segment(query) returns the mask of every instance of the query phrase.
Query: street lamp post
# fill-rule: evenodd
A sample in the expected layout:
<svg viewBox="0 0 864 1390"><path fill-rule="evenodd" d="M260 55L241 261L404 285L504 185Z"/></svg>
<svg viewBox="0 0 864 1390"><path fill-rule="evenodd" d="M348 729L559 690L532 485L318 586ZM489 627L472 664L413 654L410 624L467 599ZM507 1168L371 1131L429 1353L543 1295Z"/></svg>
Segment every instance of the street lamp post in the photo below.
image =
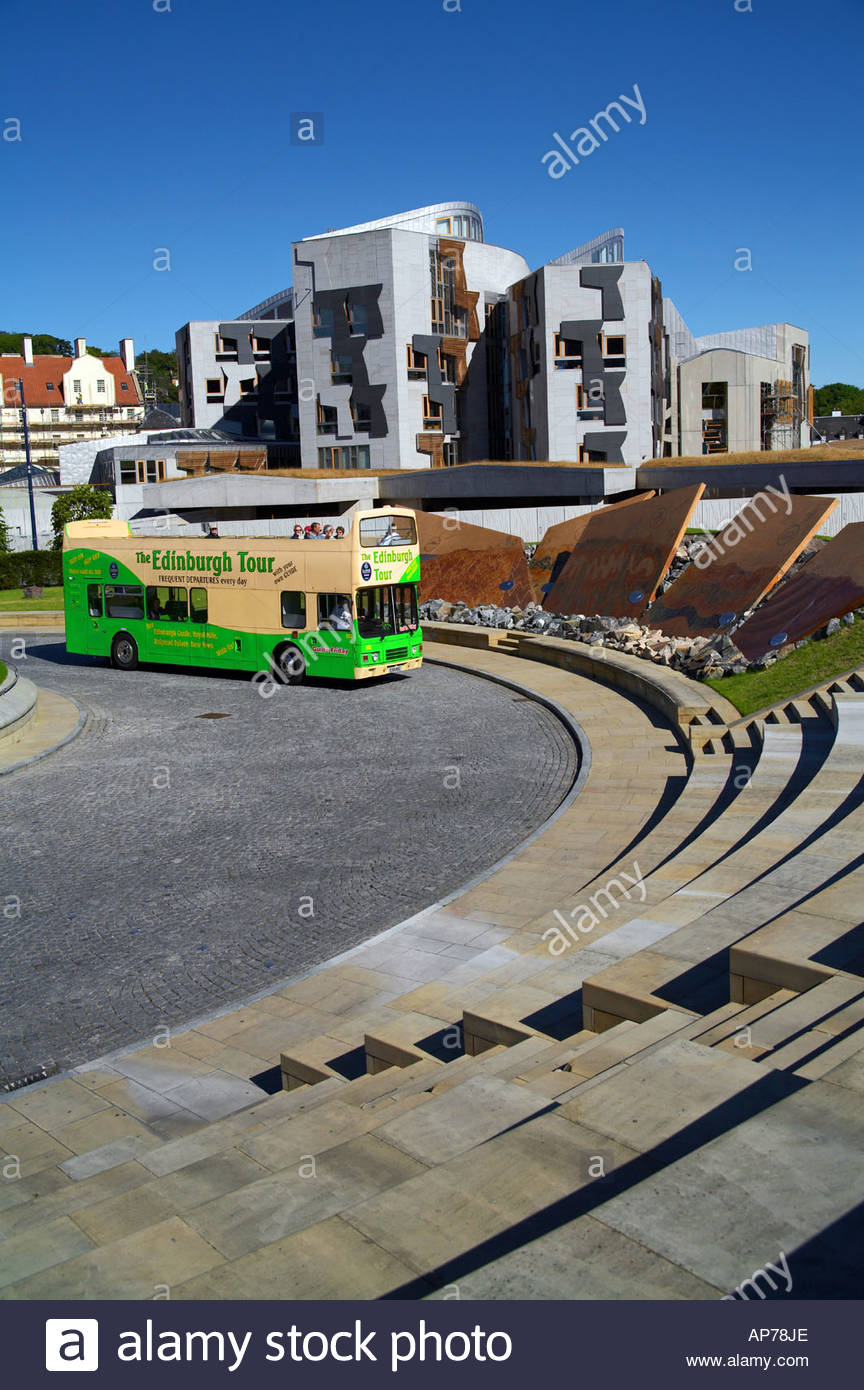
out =
<svg viewBox="0 0 864 1390"><path fill-rule="evenodd" d="M18 384L21 403L21 408L28 488L32 538L32 547L34 551L39 550L33 486L32 466L28 423L23 379L19 379Z"/></svg>

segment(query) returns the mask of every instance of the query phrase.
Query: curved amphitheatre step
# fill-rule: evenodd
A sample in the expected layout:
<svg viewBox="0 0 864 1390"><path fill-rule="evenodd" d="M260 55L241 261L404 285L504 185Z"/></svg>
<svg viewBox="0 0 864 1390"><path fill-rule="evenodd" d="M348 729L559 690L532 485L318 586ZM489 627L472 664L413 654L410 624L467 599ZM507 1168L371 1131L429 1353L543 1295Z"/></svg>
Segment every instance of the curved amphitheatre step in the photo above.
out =
<svg viewBox="0 0 864 1390"><path fill-rule="evenodd" d="M615 964L584 983L585 1026L602 1028L620 1017L644 1018L684 998L696 1008L718 990L728 964L732 999L747 1004L780 987L809 987L830 972L812 973L807 984L792 972L772 971L767 979L750 976L746 955L751 933L792 909L847 866L864 827L862 771L861 696L836 698L837 734L824 763L805 791L764 830L670 900L644 914L657 934L649 949Z"/></svg>
<svg viewBox="0 0 864 1390"><path fill-rule="evenodd" d="M517 871L507 866L458 901L463 922L474 912L479 919L510 922L516 899L534 891L513 926L521 926L543 905L539 897L545 890L550 906L558 902L566 888L554 888L566 858L567 885L575 890L608 862L609 855L638 839L677 767L692 774L672 809L676 817L686 797L686 815L678 830L682 839L704 820L718 793L722 794L731 764L724 756L709 769L707 760L693 760L669 747L669 737L637 706L574 676L552 673L548 694L571 707L588 726L594 750L590 774L577 802L555 826L520 853ZM523 929L504 943L511 961L494 949L462 969L451 967L451 986L407 992L364 1029L359 1019L347 1047L356 1048L363 1041L370 1071L385 1062L405 1066L424 1053L415 1044L436 1027L453 1030L466 1020L469 1051L473 1049L470 1013L463 1015L477 990L468 987L472 977L490 977L485 992L500 989L508 971L518 980L531 942ZM346 1040L324 1036L287 1047L280 1058L285 1086L313 1083L337 1072L332 1065L346 1052ZM497 654L487 657L477 654L471 666L519 681L521 663ZM557 984L546 981L545 986L520 996L526 1013L552 1005ZM399 1015L417 1010L425 1017L413 1033ZM658 854L667 853L674 831L669 812L659 825L667 824L666 840L659 845ZM509 1043L530 1035L530 1029L515 1029L506 1035ZM678 703L692 704L694 698L687 682ZM441 646L439 657L457 659L459 654ZM531 969L545 968L549 959L543 956ZM476 641L479 634L470 630L464 635ZM442 982L449 978L442 958ZM667 705L671 697L665 688L662 695ZM592 723L591 701L597 704ZM568 1032L579 1028L577 1017ZM489 1037L483 1046L496 1045ZM538 930L535 943L543 944Z"/></svg>
<svg viewBox="0 0 864 1390"><path fill-rule="evenodd" d="M757 826L770 820L773 806L779 805L800 765L801 728L769 729L762 757L752 777L745 781L746 799L739 794L719 819L710 815L718 801L716 784L723 777L707 772L708 787L699 787L701 769L711 769L712 760L698 760L685 788L669 812L638 846L640 855L644 843L650 862L659 857L671 837L692 835L683 852L645 881L645 900L657 903L669 898L673 884L679 888L729 852ZM441 1026L454 1030L461 1012L466 1048L472 1055L490 1047L510 1046L533 1035L549 1037L548 1028L560 1039L579 1030L582 1019L575 995L586 976L599 965L611 964L622 947L621 938L614 944L612 957L603 958L602 935L596 937L601 955L583 953L575 955L568 971L571 995L556 1002L548 993L555 983L544 959L534 968L533 976L509 990L493 977L491 996L476 1006L459 1008L458 989L452 992L449 1012L439 1003L439 1012L447 1013L449 1023L440 1017ZM370 1070L386 1059L403 1066L423 1054L415 1045L421 1034L399 1020L366 1030L365 1049ZM640 918L640 908L631 905L626 912L615 913L616 928L628 919ZM707 827L693 837L693 822L701 811ZM588 1015L586 1024L606 1026L613 1019ZM291 1078L291 1055L284 1054L282 1071ZM628 953L639 950L638 932L627 945ZM617 864L607 871L607 879L616 872ZM471 633L472 644L483 634ZM542 948L542 939L533 944Z"/></svg>

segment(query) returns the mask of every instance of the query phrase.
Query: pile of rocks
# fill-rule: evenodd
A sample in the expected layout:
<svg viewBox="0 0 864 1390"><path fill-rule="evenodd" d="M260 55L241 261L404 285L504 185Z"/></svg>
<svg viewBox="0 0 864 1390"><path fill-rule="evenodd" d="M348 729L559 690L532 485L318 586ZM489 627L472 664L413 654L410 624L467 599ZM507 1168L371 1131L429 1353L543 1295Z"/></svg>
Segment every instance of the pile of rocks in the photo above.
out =
<svg viewBox="0 0 864 1390"><path fill-rule="evenodd" d="M471 608L463 602L451 603L436 598L421 605L421 620L455 623L512 630L531 635L544 635L582 642L623 652L678 670L700 679L740 673L749 669L748 663L728 636L722 635L710 640L704 637L670 637L658 629L645 626L629 618L576 614L566 615L547 612L535 604L528 604L525 609L482 605ZM772 653L764 663L769 664L778 658Z"/></svg>

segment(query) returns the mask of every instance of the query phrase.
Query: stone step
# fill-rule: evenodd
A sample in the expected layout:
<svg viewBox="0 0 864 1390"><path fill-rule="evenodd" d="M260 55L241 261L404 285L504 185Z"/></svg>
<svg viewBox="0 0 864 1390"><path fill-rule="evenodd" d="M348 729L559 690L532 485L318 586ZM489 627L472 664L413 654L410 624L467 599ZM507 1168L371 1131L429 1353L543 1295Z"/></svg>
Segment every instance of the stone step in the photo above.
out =
<svg viewBox="0 0 864 1390"><path fill-rule="evenodd" d="M443 1066L443 1060L434 1054L448 1048L448 1032L451 1040L450 1049L455 1057L462 1051L461 1024L452 1020L413 1011L409 1012L367 1031L364 1037L367 1073L374 1074L390 1067L403 1067L432 1058ZM418 1045L424 1040L443 1034L434 1050Z"/></svg>
<svg viewBox="0 0 864 1390"><path fill-rule="evenodd" d="M821 1025L833 1034L838 1016L844 1013L850 1021L864 1022L864 981L834 977L764 1012L746 1025L747 1041L743 1044L740 1034L715 1042L713 1046L754 1060L775 1052L774 1065L784 1068L795 1064L803 1053L812 1051L816 1044L809 1041L807 1035ZM849 1005L859 1005L850 1015Z"/></svg>

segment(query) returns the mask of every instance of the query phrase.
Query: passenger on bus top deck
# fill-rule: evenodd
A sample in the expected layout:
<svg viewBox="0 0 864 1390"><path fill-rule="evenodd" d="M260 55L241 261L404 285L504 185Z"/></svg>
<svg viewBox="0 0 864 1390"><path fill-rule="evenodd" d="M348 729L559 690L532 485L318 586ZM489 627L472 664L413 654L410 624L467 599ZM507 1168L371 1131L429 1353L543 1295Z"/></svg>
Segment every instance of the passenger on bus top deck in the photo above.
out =
<svg viewBox="0 0 864 1390"><path fill-rule="evenodd" d="M294 524L292 539L305 539L305 534L304 527L300 523Z"/></svg>
<svg viewBox="0 0 864 1390"><path fill-rule="evenodd" d="M334 529L332 525L329 525L324 528L324 539L332 539L334 536Z"/></svg>
<svg viewBox="0 0 864 1390"><path fill-rule="evenodd" d="M322 524L316 521L317 522L312 523L309 538L312 539L324 538Z"/></svg>
<svg viewBox="0 0 864 1390"><path fill-rule="evenodd" d="M344 538L345 534L345 528L342 526L337 526L335 532L335 538L339 539Z"/></svg>
<svg viewBox="0 0 864 1390"><path fill-rule="evenodd" d="M334 607L329 616L329 621L333 629L339 631L351 631L353 626L351 605L348 596L341 594L337 596Z"/></svg>

